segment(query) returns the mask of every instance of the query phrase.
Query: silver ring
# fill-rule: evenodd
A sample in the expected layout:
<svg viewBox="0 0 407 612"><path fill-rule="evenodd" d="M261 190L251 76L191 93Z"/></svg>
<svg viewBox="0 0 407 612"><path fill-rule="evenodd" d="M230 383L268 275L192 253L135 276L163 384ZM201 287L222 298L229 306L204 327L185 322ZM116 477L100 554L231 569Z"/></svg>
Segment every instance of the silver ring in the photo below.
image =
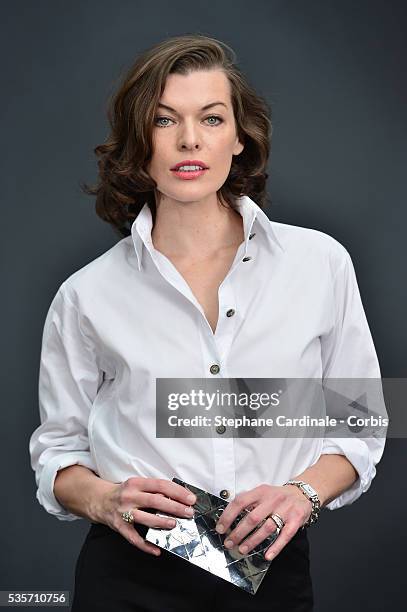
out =
<svg viewBox="0 0 407 612"><path fill-rule="evenodd" d="M281 516L275 513L271 513L268 518L271 518L275 523L279 531L284 527L285 523Z"/></svg>
<svg viewBox="0 0 407 612"><path fill-rule="evenodd" d="M122 517L125 522L132 523L134 522L134 517L131 511L132 510L121 513L121 515Z"/></svg>

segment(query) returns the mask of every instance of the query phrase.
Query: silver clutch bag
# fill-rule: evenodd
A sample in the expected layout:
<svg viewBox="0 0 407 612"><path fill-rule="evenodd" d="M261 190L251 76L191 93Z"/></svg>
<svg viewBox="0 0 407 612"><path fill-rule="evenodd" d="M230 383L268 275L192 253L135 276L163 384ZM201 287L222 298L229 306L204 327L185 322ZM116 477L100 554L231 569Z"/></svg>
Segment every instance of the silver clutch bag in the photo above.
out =
<svg viewBox="0 0 407 612"><path fill-rule="evenodd" d="M240 554L237 547L228 550L222 545L227 536L243 517L247 514L248 510L242 511L225 534L218 534L215 529L216 524L227 504L223 499L177 478L172 478L174 482L183 486L196 495L197 500L194 506L195 516L190 518L171 517L176 520L176 526L171 529L149 528L146 535L146 540L180 557L252 594L256 593L272 561L267 561L264 557L264 551L277 539L278 535L275 531L266 539L245 555ZM172 516L165 513L157 512L159 516Z"/></svg>

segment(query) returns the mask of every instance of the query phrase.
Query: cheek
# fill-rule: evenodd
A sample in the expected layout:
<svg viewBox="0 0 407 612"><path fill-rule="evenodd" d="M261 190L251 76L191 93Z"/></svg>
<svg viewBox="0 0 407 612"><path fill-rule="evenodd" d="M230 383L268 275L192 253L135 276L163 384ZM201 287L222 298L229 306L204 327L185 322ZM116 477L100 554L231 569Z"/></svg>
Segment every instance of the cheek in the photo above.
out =
<svg viewBox="0 0 407 612"><path fill-rule="evenodd" d="M163 160L157 156L154 156L151 160L150 162L148 171L151 177L157 180L160 178L162 179L165 168L165 165Z"/></svg>
<svg viewBox="0 0 407 612"><path fill-rule="evenodd" d="M235 145L235 141L236 139L234 134L226 133L213 140L212 145L213 152L216 157L223 160L223 163L226 163L232 156Z"/></svg>
<svg viewBox="0 0 407 612"><path fill-rule="evenodd" d="M233 147L228 140L222 147L218 148L210 155L210 159L212 163L212 167L217 174L221 175L229 172L231 166L233 151Z"/></svg>

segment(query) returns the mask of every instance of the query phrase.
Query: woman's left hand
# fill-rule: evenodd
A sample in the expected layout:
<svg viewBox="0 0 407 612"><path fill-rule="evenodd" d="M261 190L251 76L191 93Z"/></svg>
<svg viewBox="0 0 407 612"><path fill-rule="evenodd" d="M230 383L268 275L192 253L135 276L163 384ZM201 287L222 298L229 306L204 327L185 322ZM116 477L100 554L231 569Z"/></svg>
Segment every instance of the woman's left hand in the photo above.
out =
<svg viewBox="0 0 407 612"><path fill-rule="evenodd" d="M272 518L268 518L262 526L240 545L243 539L267 517L272 513L276 513L283 519L285 524L276 540L264 553L267 560L274 558L311 516L312 504L295 485L277 486L262 484L248 491L238 494L227 506L217 523L216 530L220 533L225 533L243 509L251 509L248 513L230 533L225 540L224 544L228 549L239 545L239 552L245 555L264 540L278 528Z"/></svg>

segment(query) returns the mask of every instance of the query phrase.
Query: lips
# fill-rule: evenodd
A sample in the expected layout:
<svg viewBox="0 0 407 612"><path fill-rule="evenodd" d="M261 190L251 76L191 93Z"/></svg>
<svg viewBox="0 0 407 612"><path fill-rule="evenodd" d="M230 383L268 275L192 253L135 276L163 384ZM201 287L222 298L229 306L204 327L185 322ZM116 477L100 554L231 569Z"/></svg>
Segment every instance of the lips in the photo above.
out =
<svg viewBox="0 0 407 612"><path fill-rule="evenodd" d="M208 169L208 167L203 161L199 160L182 160L184 161L178 163L170 169L175 171L179 169L180 167L185 166L200 166L205 169Z"/></svg>

